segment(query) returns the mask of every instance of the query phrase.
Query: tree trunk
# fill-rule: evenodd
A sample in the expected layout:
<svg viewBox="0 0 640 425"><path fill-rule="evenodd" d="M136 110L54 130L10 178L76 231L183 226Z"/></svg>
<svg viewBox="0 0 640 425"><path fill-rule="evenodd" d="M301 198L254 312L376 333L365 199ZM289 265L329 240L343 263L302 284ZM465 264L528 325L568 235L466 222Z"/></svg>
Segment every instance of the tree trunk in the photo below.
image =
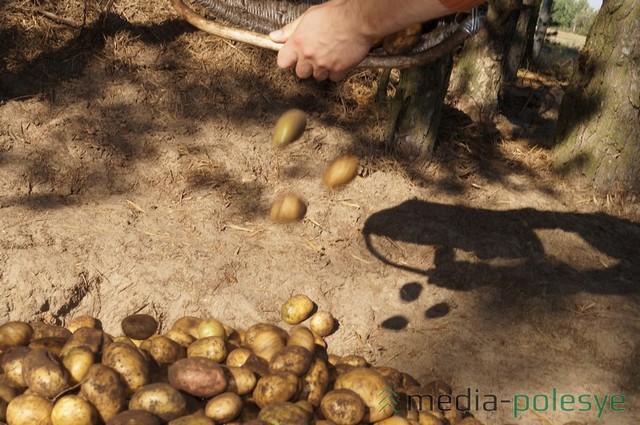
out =
<svg viewBox="0 0 640 425"><path fill-rule="evenodd" d="M400 81L395 95L390 104L390 111L385 138L387 143L395 150L405 155L426 159L430 159L434 148L442 112L442 108L448 85L452 66L452 54L447 54L437 62L421 67L417 67L401 70L400 75Z"/></svg>
<svg viewBox="0 0 640 425"><path fill-rule="evenodd" d="M531 57L532 60L536 60L539 56L542 50L542 49L546 35L547 29L552 23L551 15L553 0L542 0L542 4L540 8L538 20L533 42Z"/></svg>
<svg viewBox="0 0 640 425"><path fill-rule="evenodd" d="M553 153L554 165L564 173L584 176L595 187L603 191L640 191L640 37L640 0L607 0L603 5L589 34L586 45L581 52L575 69L561 105L558 121L556 144Z"/></svg>
<svg viewBox="0 0 640 425"><path fill-rule="evenodd" d="M449 95L456 100L457 106L469 115L474 121L491 121L497 116L500 93L503 77L503 65L510 41L511 42L517 21L513 16L521 6L520 0L496 0L490 3L484 26L476 36L466 41L453 72Z"/></svg>
<svg viewBox="0 0 640 425"><path fill-rule="evenodd" d="M516 80L517 76L517 72L524 62L528 44L533 43L533 38L535 30L535 23L537 18L541 0L523 0L523 8L519 11L517 21L515 33L513 40L509 48L507 58L505 64L504 77L506 82L512 82Z"/></svg>

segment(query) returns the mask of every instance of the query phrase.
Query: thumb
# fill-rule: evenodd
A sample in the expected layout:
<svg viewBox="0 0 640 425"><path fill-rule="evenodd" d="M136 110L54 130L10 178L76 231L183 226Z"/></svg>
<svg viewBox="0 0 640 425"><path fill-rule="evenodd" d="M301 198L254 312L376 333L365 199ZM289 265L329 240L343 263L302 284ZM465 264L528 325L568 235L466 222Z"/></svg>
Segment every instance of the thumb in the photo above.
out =
<svg viewBox="0 0 640 425"><path fill-rule="evenodd" d="M269 35L272 40L277 43L284 43L288 40L290 36L295 30L301 18L301 16L294 21L286 25L278 30L272 31Z"/></svg>

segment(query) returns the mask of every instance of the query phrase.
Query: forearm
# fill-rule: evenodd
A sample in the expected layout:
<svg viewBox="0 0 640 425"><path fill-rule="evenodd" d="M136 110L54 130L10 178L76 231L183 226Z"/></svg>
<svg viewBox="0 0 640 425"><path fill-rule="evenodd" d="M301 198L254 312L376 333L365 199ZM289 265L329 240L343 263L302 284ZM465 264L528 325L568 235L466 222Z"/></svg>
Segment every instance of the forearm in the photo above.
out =
<svg viewBox="0 0 640 425"><path fill-rule="evenodd" d="M331 1L342 2L347 13L354 17L356 22L360 22L362 26L361 31L367 38L377 39L408 27L414 24L431 20L457 12L470 9L476 5L480 4L485 0L402 0L398 1L386 0L329 0Z"/></svg>

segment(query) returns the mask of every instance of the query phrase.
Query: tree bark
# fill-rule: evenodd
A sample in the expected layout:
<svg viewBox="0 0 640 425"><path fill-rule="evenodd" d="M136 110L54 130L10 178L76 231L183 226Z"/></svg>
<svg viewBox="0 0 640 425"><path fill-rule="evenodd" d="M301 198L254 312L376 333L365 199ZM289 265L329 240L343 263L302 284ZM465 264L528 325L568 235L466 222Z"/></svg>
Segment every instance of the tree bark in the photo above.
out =
<svg viewBox="0 0 640 425"><path fill-rule="evenodd" d="M517 72L524 62L528 45L533 42L535 27L535 23L537 19L540 6L541 0L523 0L523 7L518 13L516 28L513 40L509 48L505 64L504 77L506 82L514 82L517 77Z"/></svg>
<svg viewBox="0 0 640 425"><path fill-rule="evenodd" d="M535 61L539 56L542 50L548 27L551 25L552 20L551 15L553 0L542 0L537 24L533 41L531 57Z"/></svg>
<svg viewBox="0 0 640 425"><path fill-rule="evenodd" d="M604 192L640 192L640 37L640 0L609 0L604 2L578 59L577 64L561 105L558 121L556 143L553 153L554 164L558 170L570 175L584 176L593 186Z"/></svg>
<svg viewBox="0 0 640 425"><path fill-rule="evenodd" d="M454 67L449 95L456 100L457 106L469 115L475 121L492 121L497 116L499 109L500 90L502 86L504 63L509 43L511 42L517 21L513 16L521 6L521 0L496 0L490 3L484 26L478 34L471 39L466 41Z"/></svg>
<svg viewBox="0 0 640 425"><path fill-rule="evenodd" d="M442 113L443 104L449 82L452 65L452 55L448 54L436 62L426 66L404 69L400 71L400 81L395 95L390 104L390 110L385 138L391 148L402 154L427 160L432 157Z"/></svg>

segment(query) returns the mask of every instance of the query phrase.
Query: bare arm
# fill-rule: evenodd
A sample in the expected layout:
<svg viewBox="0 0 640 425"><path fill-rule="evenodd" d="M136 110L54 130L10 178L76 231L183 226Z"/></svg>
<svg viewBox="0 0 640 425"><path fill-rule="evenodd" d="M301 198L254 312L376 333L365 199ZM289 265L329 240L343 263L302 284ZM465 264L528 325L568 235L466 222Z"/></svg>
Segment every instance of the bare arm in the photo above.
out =
<svg viewBox="0 0 640 425"><path fill-rule="evenodd" d="M296 74L301 78L313 77L319 80L330 79L334 81L340 80L367 55L374 41L416 23L422 22L454 13L439 0L329 0L328 2L312 7L292 24L270 34L273 41L285 44L278 54L278 66L282 68L290 68L295 66Z"/></svg>

